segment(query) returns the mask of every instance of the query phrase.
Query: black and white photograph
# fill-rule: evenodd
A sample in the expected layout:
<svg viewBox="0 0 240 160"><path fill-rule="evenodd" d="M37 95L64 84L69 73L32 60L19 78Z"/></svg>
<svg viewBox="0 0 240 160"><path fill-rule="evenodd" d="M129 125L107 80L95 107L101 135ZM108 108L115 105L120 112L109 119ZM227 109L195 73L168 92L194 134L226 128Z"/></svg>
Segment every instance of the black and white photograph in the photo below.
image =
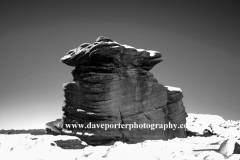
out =
<svg viewBox="0 0 240 160"><path fill-rule="evenodd" d="M0 160L135 160L240 160L240 1L236 0L113 0L94 1L70 0L1 0L0 6Z"/></svg>

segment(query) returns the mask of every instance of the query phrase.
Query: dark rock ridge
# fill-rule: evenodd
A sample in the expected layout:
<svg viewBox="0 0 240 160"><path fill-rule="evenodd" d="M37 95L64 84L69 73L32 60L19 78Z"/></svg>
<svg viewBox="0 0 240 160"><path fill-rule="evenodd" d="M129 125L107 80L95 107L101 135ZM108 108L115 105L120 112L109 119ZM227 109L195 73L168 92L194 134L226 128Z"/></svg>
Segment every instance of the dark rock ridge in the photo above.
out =
<svg viewBox="0 0 240 160"><path fill-rule="evenodd" d="M26 129L28 130L24 129L20 129L14 130L16 129L6 130L2 130L4 129L0 130L0 134L10 134L8 135L17 134L24 134L39 135L44 135L46 131L46 129Z"/></svg>
<svg viewBox="0 0 240 160"><path fill-rule="evenodd" d="M165 87L157 81L149 71L158 63L162 61L160 52L141 49L136 49L130 46L120 44L105 37L99 37L93 44L85 43L81 45L77 48L69 51L61 60L64 64L75 67L72 73L74 81L64 84L64 93L63 116L62 123L59 128L59 123L54 123L55 129L57 128L62 134L68 134L77 136L82 140L92 145L98 145L119 140L130 143L140 142L146 140L155 140L160 139L165 140L177 137L186 137L185 128L171 129L156 128L154 129L149 126L152 124L157 124L161 125L165 124L174 123L178 125L185 124L187 115L182 100L183 97L182 92L179 88ZM139 124L138 128L111 128L106 129L102 128L88 128L89 124L97 126L99 124ZM80 127L67 127L66 124L84 124L84 128ZM140 128L140 124L147 126L146 128Z"/></svg>

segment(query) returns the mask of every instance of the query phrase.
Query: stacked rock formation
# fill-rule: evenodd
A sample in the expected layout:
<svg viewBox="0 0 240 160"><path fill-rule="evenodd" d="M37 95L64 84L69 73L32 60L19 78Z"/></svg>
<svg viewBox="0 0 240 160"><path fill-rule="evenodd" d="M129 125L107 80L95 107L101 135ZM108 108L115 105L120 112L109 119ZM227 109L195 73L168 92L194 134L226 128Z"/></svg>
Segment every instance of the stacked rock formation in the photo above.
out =
<svg viewBox="0 0 240 160"><path fill-rule="evenodd" d="M177 137L182 138L186 138L186 131L184 127L184 126L186 123L186 119L187 115L185 111L185 107L184 107L182 99L183 97L182 91L180 88L168 86L164 86L167 87L168 92L167 93L168 97L167 108L167 114L166 112L167 117L171 124L175 124L176 126L176 128L174 129L170 129L171 131L170 135L167 137L173 138Z"/></svg>
<svg viewBox="0 0 240 160"><path fill-rule="evenodd" d="M182 102L182 93L179 89L172 90L171 87L165 87L157 81L149 71L158 63L162 61L160 52L155 51L139 49L126 45L122 45L105 37L99 37L93 44L85 43L81 45L77 48L69 51L61 60L64 64L75 67L72 73L74 81L64 84L64 94L65 98L63 106L63 126L62 133L66 133L76 135L89 144L96 145L118 140L131 143L140 142L146 140L153 140L160 139L164 140L171 139L175 137L186 137L185 128L175 130L162 128L164 124L175 123L179 125L185 124L187 115ZM65 124L82 124L85 126L69 127ZM134 128L128 128L130 124L134 125ZM106 128L101 125L106 125L113 128ZM121 125L126 127L119 127L118 123Z"/></svg>

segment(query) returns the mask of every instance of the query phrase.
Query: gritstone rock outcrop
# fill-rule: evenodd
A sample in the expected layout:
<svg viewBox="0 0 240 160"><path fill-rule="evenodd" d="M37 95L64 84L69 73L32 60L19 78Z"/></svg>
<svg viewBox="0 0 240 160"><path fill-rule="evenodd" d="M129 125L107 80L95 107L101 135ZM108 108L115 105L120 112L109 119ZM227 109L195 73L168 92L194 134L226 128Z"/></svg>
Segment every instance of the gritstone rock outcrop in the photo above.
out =
<svg viewBox="0 0 240 160"><path fill-rule="evenodd" d="M140 142L146 140L153 140L160 139L165 140L177 137L186 138L185 128L180 128L180 124L185 124L187 115L182 100L183 97L181 89L172 87L164 86L157 81L149 71L157 64L162 61L160 52L141 49L136 49L130 46L120 44L105 37L99 37L93 44L85 43L81 45L77 48L69 51L61 60L66 65L75 67L72 73L73 77L73 81L64 84L64 94L65 98L63 106L63 124L60 128L62 134L69 134L77 136L89 144L94 145L98 145L119 140L124 142L133 143ZM102 123L111 126L118 124L137 124L137 128L123 128L119 127L106 129L100 127ZM164 130L161 126L168 123L177 124L178 128L174 130L170 128ZM84 128L80 127L66 127L66 124L84 124ZM159 128L151 128L151 124L159 124Z"/></svg>

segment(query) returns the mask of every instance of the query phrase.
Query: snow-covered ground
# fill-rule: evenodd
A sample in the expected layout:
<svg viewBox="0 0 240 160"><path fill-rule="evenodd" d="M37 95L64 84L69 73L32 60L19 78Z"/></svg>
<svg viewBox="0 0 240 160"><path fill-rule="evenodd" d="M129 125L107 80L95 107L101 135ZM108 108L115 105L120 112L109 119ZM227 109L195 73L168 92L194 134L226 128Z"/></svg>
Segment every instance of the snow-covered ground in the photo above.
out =
<svg viewBox="0 0 240 160"><path fill-rule="evenodd" d="M202 133L205 128L217 134L209 137L199 137L177 138L168 141L156 140L152 141L148 140L144 142L135 144L128 144L120 142L116 142L105 146L88 146L85 142L81 142L77 137L71 136L36 135L26 134L16 134L10 135L4 134L0 135L0 159L5 160L75 160L92 159L96 160L103 159L125 160L126 159L150 160L154 159L159 160L222 160L226 159L229 160L240 160L240 154L232 154L234 148L233 148L231 143L237 141L240 137L240 124L235 121L224 121L220 116L189 114L187 121L187 128L194 132ZM78 148L76 149L65 149L70 147L71 148ZM223 155L223 154L227 155L229 153L229 157ZM232 141L224 141L228 139ZM222 150L218 148L221 146Z"/></svg>

